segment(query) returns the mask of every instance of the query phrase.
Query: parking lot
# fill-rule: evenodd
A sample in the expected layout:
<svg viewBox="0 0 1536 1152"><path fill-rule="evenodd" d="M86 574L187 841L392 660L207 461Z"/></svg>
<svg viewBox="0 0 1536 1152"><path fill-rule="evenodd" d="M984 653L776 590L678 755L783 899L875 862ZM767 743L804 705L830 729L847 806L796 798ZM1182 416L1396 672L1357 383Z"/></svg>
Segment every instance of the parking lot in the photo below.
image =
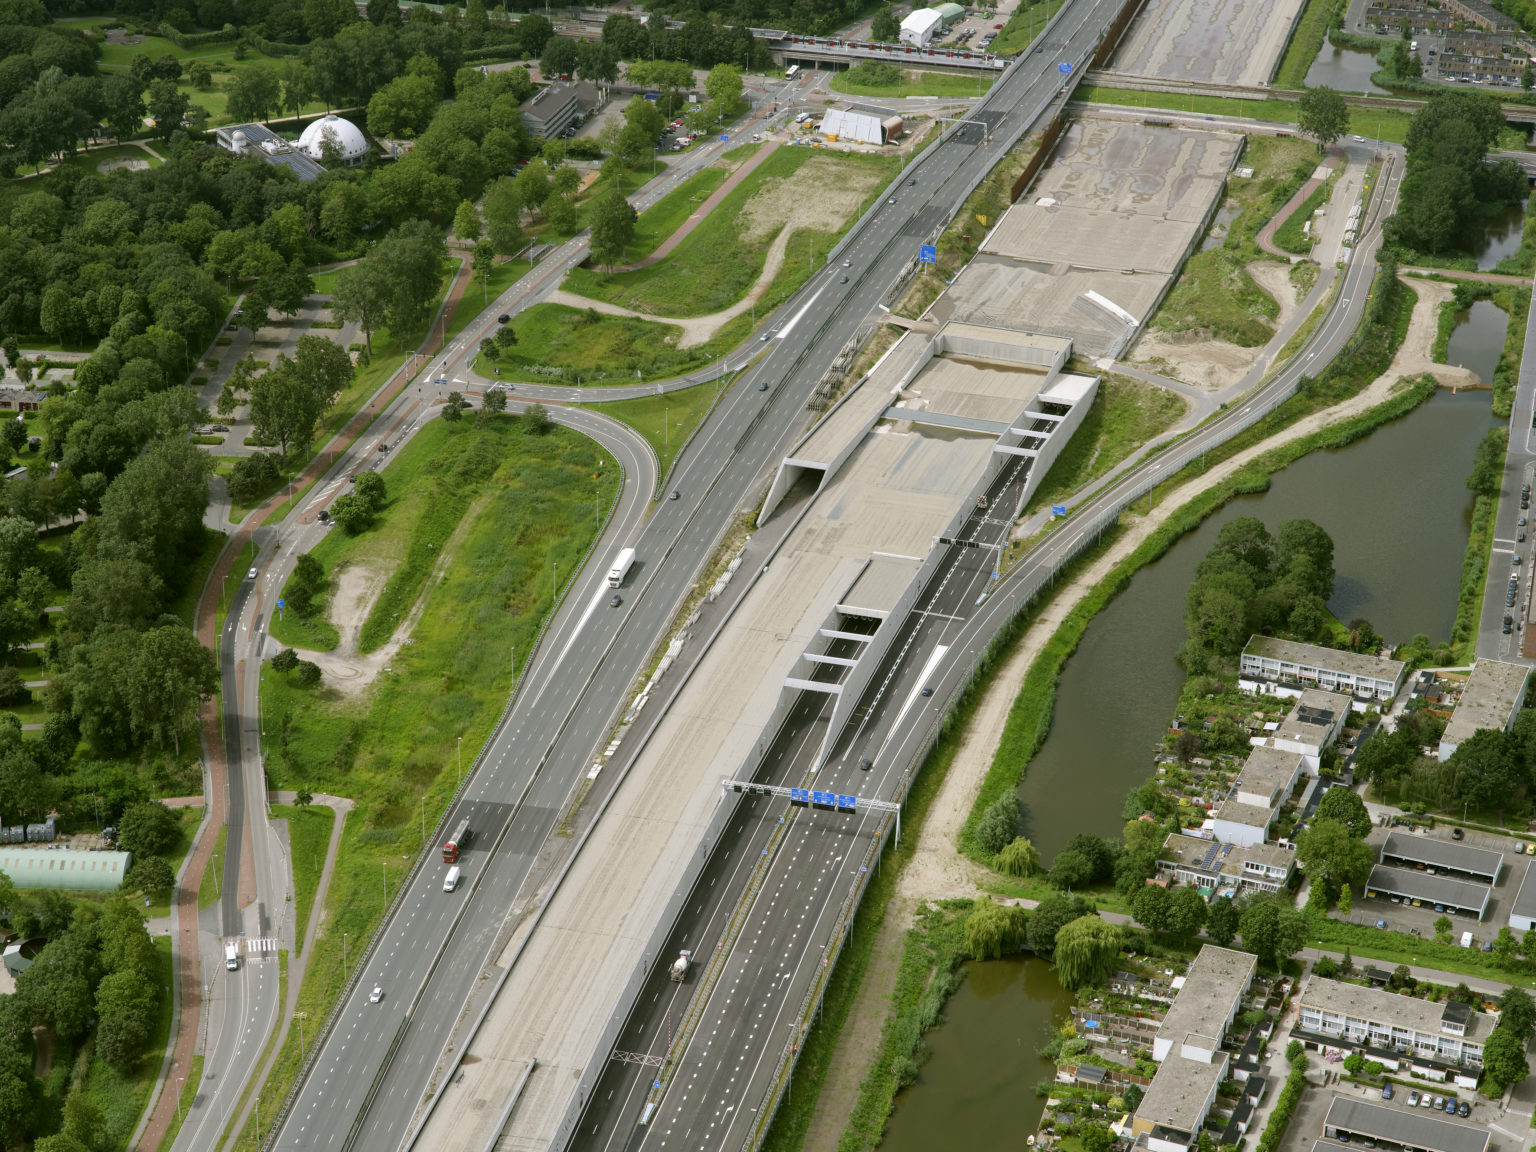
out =
<svg viewBox="0 0 1536 1152"><path fill-rule="evenodd" d="M1326 1063L1321 1065L1314 1058L1314 1066L1308 1076L1310 1087L1302 1096L1289 1125L1279 1152L1309 1152L1316 1140L1322 1136L1324 1119L1334 1098L1358 1099L1382 1106L1409 1110L1410 1089L1400 1084L1392 1085L1393 1099L1381 1100L1379 1090L1343 1082L1320 1087L1325 1075L1342 1071L1342 1064ZM1420 1105L1411 1109L1417 1114L1474 1126L1491 1127L1501 1114L1497 1104L1489 1102L1473 1091L1446 1086L1431 1090L1431 1105L1436 1094L1444 1098L1453 1096L1469 1105L1470 1117L1450 1116L1422 1106L1422 1092ZM1360 1144L1367 1148L1376 1148L1376 1141L1351 1140L1351 1144ZM1514 1148L1507 1140L1502 1143L1502 1148ZM1500 1147L1495 1127L1495 1148Z"/></svg>
<svg viewBox="0 0 1536 1152"><path fill-rule="evenodd" d="M1469 916L1451 914L1453 940L1459 943L1463 932L1472 931L1476 947L1492 940L1500 928L1508 923L1509 911L1531 860L1529 856L1515 854L1515 841L1509 839L1467 830L1461 844L1504 853L1504 860L1498 883L1493 887L1487 911L1481 922ZM1369 926L1385 921L1385 929L1433 939L1435 922L1441 916L1430 903L1419 906L1374 897L1357 900L1351 912L1338 918ZM1392 827L1374 827L1367 841L1378 852ZM1450 829L1438 828L1430 832L1413 834L1448 841L1453 839Z"/></svg>

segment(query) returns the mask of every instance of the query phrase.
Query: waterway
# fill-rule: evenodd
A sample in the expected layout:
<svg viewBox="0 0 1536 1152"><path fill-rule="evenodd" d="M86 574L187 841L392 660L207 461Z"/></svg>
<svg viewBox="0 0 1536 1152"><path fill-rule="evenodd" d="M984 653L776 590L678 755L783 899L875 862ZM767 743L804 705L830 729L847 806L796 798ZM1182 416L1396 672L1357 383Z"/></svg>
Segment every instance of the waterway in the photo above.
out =
<svg viewBox="0 0 1536 1152"><path fill-rule="evenodd" d="M1464 488L1477 442L1494 425L1488 392L1472 391L1456 395L1444 391L1402 418L1343 448L1311 454L1275 475L1268 493L1236 499L1133 578L1128 588L1090 624L1060 679L1052 731L1029 767L1019 792L1024 808L1024 831L1047 861L1078 831L1118 837L1124 795L1151 775L1152 757L1172 717L1184 676L1175 658L1184 639L1183 605L1197 565L1227 521L1242 516L1260 517L1273 532L1283 520L1309 517L1330 533L1335 543L1335 591L1328 607L1344 621L1363 616L1392 644L1424 632L1437 641L1448 639L1453 625L1462 561L1470 530L1471 494Z"/></svg>
<svg viewBox="0 0 1536 1152"><path fill-rule="evenodd" d="M1369 77L1381 68L1375 55L1359 50L1335 48L1326 41L1306 75L1306 85L1310 88L1326 86L1341 92L1375 94L1389 94L1386 90L1372 83Z"/></svg>
<svg viewBox="0 0 1536 1152"><path fill-rule="evenodd" d="M1476 267L1480 270L1491 270L1502 260L1515 254L1520 248L1524 223L1524 204L1514 204L1488 218L1483 224L1481 241L1473 247L1477 262Z"/></svg>
<svg viewBox="0 0 1536 1152"><path fill-rule="evenodd" d="M1023 1148L1025 1135L1036 1130L1045 1102L1034 1093L1035 1083L1053 1078L1055 1067L1036 1053L1050 1038L1053 1026L1066 1017L1073 997L1061 987L1049 963L1027 956L967 964L965 979L945 1005L943 1023L924 1036L932 1056L922 1067L918 1082L898 1095L895 1111L881 1146L882 1152L931 1152L936 1148Z"/></svg>
<svg viewBox="0 0 1536 1152"><path fill-rule="evenodd" d="M1458 314L1458 323L1449 340L1446 357L1446 363L1468 368L1478 375L1483 384L1491 388L1496 367L1502 351L1508 325L1508 315L1488 299L1473 302L1469 310Z"/></svg>

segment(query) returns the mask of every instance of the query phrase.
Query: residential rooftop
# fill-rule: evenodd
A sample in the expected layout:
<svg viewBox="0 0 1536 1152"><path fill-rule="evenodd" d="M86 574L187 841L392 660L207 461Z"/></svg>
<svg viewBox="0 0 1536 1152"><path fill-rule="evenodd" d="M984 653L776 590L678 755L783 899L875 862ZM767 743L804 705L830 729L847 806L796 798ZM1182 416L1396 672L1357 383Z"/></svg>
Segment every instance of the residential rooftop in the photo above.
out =
<svg viewBox="0 0 1536 1152"><path fill-rule="evenodd" d="M1356 677L1366 677L1395 681L1402 673L1405 666L1403 662L1260 635L1254 635L1245 649L1245 654L1307 666L1324 668Z"/></svg>
<svg viewBox="0 0 1536 1152"><path fill-rule="evenodd" d="M1161 1062L1136 1111L1137 1118L1152 1124L1181 1132L1194 1133L1203 1121L1215 1088L1226 1075L1228 1060L1225 1053L1219 1051L1210 1063L1171 1053Z"/></svg>
<svg viewBox="0 0 1536 1152"><path fill-rule="evenodd" d="M1337 980L1313 977L1302 992L1298 1003L1321 1011L1362 1020L1389 1024L1425 1035L1439 1035L1450 1002L1433 1003L1413 997ZM1486 1014L1472 1012L1460 1036L1465 1040L1484 1040L1494 1025ZM1419 1142L1409 1141L1417 1147L1426 1147Z"/></svg>
<svg viewBox="0 0 1536 1152"><path fill-rule="evenodd" d="M1478 730L1487 729L1504 731L1518 702L1524 693L1530 667L1492 660L1477 660L1443 734L1442 742L1457 746Z"/></svg>
<svg viewBox="0 0 1536 1152"><path fill-rule="evenodd" d="M1275 807L1261 806L1248 804L1234 798L1224 802L1214 813L1216 819L1252 827L1267 829L1272 822L1276 811Z"/></svg>
<svg viewBox="0 0 1536 1152"><path fill-rule="evenodd" d="M1366 885L1367 890L1410 897L1431 904L1453 905L1458 908L1485 910L1491 894L1491 886L1439 875L1433 875L1413 869L1396 868L1384 865L1375 865L1371 870Z"/></svg>
<svg viewBox="0 0 1536 1152"><path fill-rule="evenodd" d="M1239 791L1270 796L1278 789L1289 787L1301 770L1301 757L1299 753L1266 747L1258 747L1253 750L1244 763L1237 781Z"/></svg>
<svg viewBox="0 0 1536 1152"><path fill-rule="evenodd" d="M1238 846L1216 840L1174 833L1165 838L1162 857L1202 871L1218 870L1235 878L1243 875L1243 862L1248 861L1277 868L1288 869L1294 861L1295 851L1269 842L1248 846Z"/></svg>
<svg viewBox="0 0 1536 1152"><path fill-rule="evenodd" d="M1251 954L1206 944L1191 965L1159 1028L1158 1038L1178 1045L1189 1035L1209 1036L1215 1031L1214 1039L1219 1043L1220 1033L1252 979L1256 968L1256 958Z"/></svg>
<svg viewBox="0 0 1536 1152"><path fill-rule="evenodd" d="M1301 693L1294 708L1280 723L1278 728L1270 734L1273 738L1298 741L1319 745L1327 739L1329 728L1342 716L1347 717L1351 707L1351 696L1322 689L1309 688Z"/></svg>

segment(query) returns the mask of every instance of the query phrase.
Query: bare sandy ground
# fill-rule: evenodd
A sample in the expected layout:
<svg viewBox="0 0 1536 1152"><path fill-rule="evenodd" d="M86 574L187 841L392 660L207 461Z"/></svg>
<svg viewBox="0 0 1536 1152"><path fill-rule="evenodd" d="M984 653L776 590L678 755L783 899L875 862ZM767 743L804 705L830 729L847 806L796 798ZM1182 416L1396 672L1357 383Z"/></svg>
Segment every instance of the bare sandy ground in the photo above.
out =
<svg viewBox="0 0 1536 1152"><path fill-rule="evenodd" d="M1434 364L1429 358L1437 327L1438 306L1453 290L1449 285L1403 279L1419 296L1403 347L1389 371L1355 397L1306 418L1178 488L1145 517L1122 516L1127 529L1109 551L1058 593L1027 629L1018 646L989 682L920 834L914 856L905 869L875 948L875 955L839 1040L804 1145L805 1152L833 1152L884 1024L903 935L912 923L912 910L925 900L977 896L985 872L957 852L958 835L996 751L1010 710L1028 668L1065 617L1082 599L1176 510L1266 452L1367 410L1391 397L1404 378L1431 371L1445 386L1463 387L1478 380L1469 370Z"/></svg>
<svg viewBox="0 0 1536 1152"><path fill-rule="evenodd" d="M1135 364L1156 370L1189 384L1214 392L1233 386L1250 370L1264 350L1264 346L1249 348L1218 340L1181 340L1147 329L1135 346ZM1271 261L1254 261L1245 266L1257 285L1277 302L1281 311L1274 324L1276 331L1286 323L1298 305L1294 286L1289 279L1290 265Z"/></svg>

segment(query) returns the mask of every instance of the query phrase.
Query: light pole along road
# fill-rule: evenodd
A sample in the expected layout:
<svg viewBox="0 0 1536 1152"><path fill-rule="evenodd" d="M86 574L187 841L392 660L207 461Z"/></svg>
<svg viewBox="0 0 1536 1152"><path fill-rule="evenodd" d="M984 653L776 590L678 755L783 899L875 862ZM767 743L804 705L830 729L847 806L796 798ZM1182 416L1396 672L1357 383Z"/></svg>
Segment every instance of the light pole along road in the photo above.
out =
<svg viewBox="0 0 1536 1152"><path fill-rule="evenodd" d="M797 809L765 796L743 796L659 956L671 956L686 948L707 958L720 946L758 860L769 853L772 860L753 897L746 926L734 940L682 1053L670 1052L671 1039L691 1000L691 987L669 982L666 964L658 964L639 993L616 1047L676 1063L663 1096L651 1088L656 1069L634 1062L609 1062L571 1141L576 1150L744 1148L762 1135L772 1114L780 1056L802 1036L799 1011L842 926L837 916L871 860L872 841L886 832L886 816ZM1223 443L1259 419L1348 344L1368 306L1380 223L1395 207L1401 168L1393 155L1379 183L1369 230L1344 272L1336 303L1306 347L1275 378L1164 454L1105 489L1026 556L990 594L992 556L970 545L949 545L941 567L924 588L811 786L807 784L831 707L818 694L807 692L775 733L754 782L900 801L937 720L958 696L990 639L1129 503L1178 468L1173 458L1190 459ZM1006 526L976 511L960 538L985 545L1006 538ZM988 506L1008 508L1019 475L1004 471L994 483Z"/></svg>
<svg viewBox="0 0 1536 1152"><path fill-rule="evenodd" d="M500 928L574 786L608 736L627 695L723 529L805 419L805 405L832 362L910 264L918 248L989 171L998 158L987 137L1036 120L1063 97L1067 83L1055 72L1058 54L1085 60L1122 0L1072 0L1052 28L1072 28L1006 73L974 115L911 167L834 254L850 260L849 284L841 284L838 265L818 272L781 308L758 352L678 462L674 481L682 499L660 503L640 533L629 539L639 557L616 609L599 582L609 556L597 556L588 579L571 597L571 613L547 635L505 721L487 745L477 774L448 819L449 826L467 817L475 829L459 894L442 894L439 868L423 868L401 898L324 1040L314 1043L311 1067L268 1146L286 1149L394 1147L405 1134L460 1011L488 963ZM585 804L599 804L612 774L604 772ZM367 994L376 984L386 990L382 1004L369 1004Z"/></svg>

